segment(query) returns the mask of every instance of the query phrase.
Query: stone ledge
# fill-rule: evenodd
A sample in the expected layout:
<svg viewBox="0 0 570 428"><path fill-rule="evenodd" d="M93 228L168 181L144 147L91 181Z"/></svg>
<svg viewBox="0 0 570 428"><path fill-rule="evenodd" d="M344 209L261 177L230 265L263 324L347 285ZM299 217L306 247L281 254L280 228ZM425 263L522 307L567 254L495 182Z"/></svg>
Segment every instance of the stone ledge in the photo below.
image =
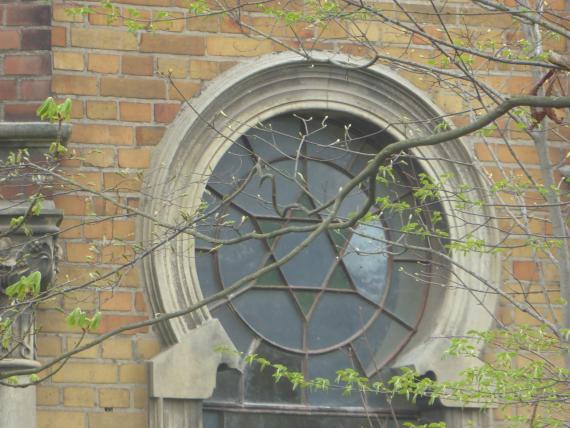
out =
<svg viewBox="0 0 570 428"><path fill-rule="evenodd" d="M66 123L61 125L57 124L42 122L0 122L0 148L49 148L49 145L59 137L62 143L67 142L71 134L71 125Z"/></svg>

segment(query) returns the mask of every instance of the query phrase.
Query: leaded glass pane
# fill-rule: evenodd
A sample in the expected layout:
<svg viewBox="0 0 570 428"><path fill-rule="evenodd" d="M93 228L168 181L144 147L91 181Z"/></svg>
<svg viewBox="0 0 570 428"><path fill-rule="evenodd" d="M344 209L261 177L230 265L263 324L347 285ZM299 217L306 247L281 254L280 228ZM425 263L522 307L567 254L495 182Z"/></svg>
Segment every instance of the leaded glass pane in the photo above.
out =
<svg viewBox="0 0 570 428"><path fill-rule="evenodd" d="M303 323L301 318L301 314L292 296L289 291L277 290L270 290L255 288L239 296L233 300L233 304L237 311L248 325L258 334L267 339L280 344L287 348L302 349Z"/></svg>

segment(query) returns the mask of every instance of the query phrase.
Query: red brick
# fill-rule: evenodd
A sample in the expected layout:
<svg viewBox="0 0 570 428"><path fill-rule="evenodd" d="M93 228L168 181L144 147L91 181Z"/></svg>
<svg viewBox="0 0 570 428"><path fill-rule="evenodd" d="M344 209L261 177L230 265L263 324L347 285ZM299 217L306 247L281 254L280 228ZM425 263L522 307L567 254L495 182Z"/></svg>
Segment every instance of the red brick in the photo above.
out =
<svg viewBox="0 0 570 428"><path fill-rule="evenodd" d="M165 127L136 127L136 144L139 146L144 146L155 145L159 143L166 129Z"/></svg>
<svg viewBox="0 0 570 428"><path fill-rule="evenodd" d="M91 119L116 119L117 115L117 107L115 101L86 101L86 109L87 117Z"/></svg>
<svg viewBox="0 0 570 428"><path fill-rule="evenodd" d="M55 75L52 79L52 92L59 94L91 95L97 95L97 80L95 77L91 77L74 75Z"/></svg>
<svg viewBox="0 0 570 428"><path fill-rule="evenodd" d="M51 80L25 80L20 82L20 98L23 100L42 100L46 98L50 95Z"/></svg>
<svg viewBox="0 0 570 428"><path fill-rule="evenodd" d="M84 164L88 166L103 167L109 167L114 165L114 161L115 153L112 148L102 148L100 149L92 149L86 150L81 152L81 156Z"/></svg>
<svg viewBox="0 0 570 428"><path fill-rule="evenodd" d="M53 52L53 65L54 69L68 70L79 71L83 71L85 67L83 53L78 52L74 52L64 51L60 50Z"/></svg>
<svg viewBox="0 0 570 428"><path fill-rule="evenodd" d="M102 221L97 221L87 222L83 224L83 229L84 237L88 239L100 239L104 238L106 239L110 239L112 235L112 220L104 220Z"/></svg>
<svg viewBox="0 0 570 428"><path fill-rule="evenodd" d="M156 79L118 78L110 77L103 77L101 80L101 95L106 96L155 99L158 98L165 98L166 94L166 85L164 81Z"/></svg>
<svg viewBox="0 0 570 428"><path fill-rule="evenodd" d="M129 324L146 320L148 318L141 316L134 316L112 315L106 315L101 317L101 324L98 332L104 333ZM148 331L148 327L143 327L135 329L126 331L121 334L129 334L144 333Z"/></svg>
<svg viewBox="0 0 570 428"><path fill-rule="evenodd" d="M220 56L246 56L253 57L272 52L273 46L271 40L261 39L238 38L220 37L210 37L207 41L207 51L209 55Z"/></svg>
<svg viewBox="0 0 570 428"><path fill-rule="evenodd" d="M12 30L5 30L0 32L0 50L20 49L20 36L18 31Z"/></svg>
<svg viewBox="0 0 570 428"><path fill-rule="evenodd" d="M6 104L4 107L4 119L8 121L37 121L38 119L36 114L39 104L33 103L35 104Z"/></svg>
<svg viewBox="0 0 570 428"><path fill-rule="evenodd" d="M88 61L88 70L101 73L117 73L119 70L119 56L115 55L95 54L89 54Z"/></svg>
<svg viewBox="0 0 570 428"><path fill-rule="evenodd" d="M120 102L120 119L124 121L145 122L150 122L151 118L151 104L140 103Z"/></svg>
<svg viewBox="0 0 570 428"><path fill-rule="evenodd" d="M140 149L120 149L118 153L118 159L119 167L124 168L147 168L150 163L150 150Z"/></svg>
<svg viewBox="0 0 570 428"><path fill-rule="evenodd" d="M185 35L157 34L143 33L140 49L143 52L164 53L193 55L203 55L205 51L205 44L203 38Z"/></svg>
<svg viewBox="0 0 570 428"><path fill-rule="evenodd" d="M51 36L51 40L52 46L55 46L62 47L66 45L66 28L64 27L52 27L51 29L52 33Z"/></svg>
<svg viewBox="0 0 570 428"><path fill-rule="evenodd" d="M135 239L135 232L136 222L133 220L113 220L113 233L112 235L114 239L119 239L125 241L131 241Z"/></svg>
<svg viewBox="0 0 570 428"><path fill-rule="evenodd" d="M187 21L188 31L195 31L216 33L220 31L220 20L218 16L201 16L203 17L195 16L189 16L189 19ZM221 30L226 32L227 28L224 24L221 29Z"/></svg>
<svg viewBox="0 0 570 428"><path fill-rule="evenodd" d="M165 123L171 123L174 119L178 113L180 109L180 103L173 104L154 104L154 116L156 122Z"/></svg>
<svg viewBox="0 0 570 428"><path fill-rule="evenodd" d="M21 46L23 50L51 50L51 30L47 29L23 29L22 31Z"/></svg>
<svg viewBox="0 0 570 428"><path fill-rule="evenodd" d="M100 306L101 310L110 311L130 311L132 306L132 293L128 292L112 292L106 291L100 293Z"/></svg>
<svg viewBox="0 0 570 428"><path fill-rule="evenodd" d="M122 63L122 72L125 74L138 75L145 76L149 76L153 75L154 68L153 61L153 57L149 56L123 56Z"/></svg>
<svg viewBox="0 0 570 428"><path fill-rule="evenodd" d="M184 14L175 12L169 14L169 16L165 18L161 18L157 15L161 12L156 11L153 15L154 20L154 27L156 30L176 32L181 32L185 30L186 20Z"/></svg>
<svg viewBox="0 0 570 428"><path fill-rule="evenodd" d="M99 125L75 124L72 131L72 141L80 143L101 144L126 145L132 144L132 128L123 126Z"/></svg>
<svg viewBox="0 0 570 428"><path fill-rule="evenodd" d="M17 80L0 80L0 100L15 100L17 97Z"/></svg>
<svg viewBox="0 0 570 428"><path fill-rule="evenodd" d="M136 35L125 31L118 31L105 28L98 29L92 28L71 28L71 42L72 46L88 48L122 50L137 50L137 39Z"/></svg>
<svg viewBox="0 0 570 428"><path fill-rule="evenodd" d="M51 70L51 62L49 54L42 54L40 55L10 55L5 57L4 62L4 72L8 75L35 75L50 74Z"/></svg>
<svg viewBox="0 0 570 428"><path fill-rule="evenodd" d="M85 214L85 198L78 196L55 196L54 200L56 207L63 210L65 215L81 215Z"/></svg>
<svg viewBox="0 0 570 428"><path fill-rule="evenodd" d="M142 184L140 179L141 178L134 174L128 174L111 172L104 174L104 184L106 189L112 191L135 192L140 190ZM108 260L110 262L120 259L124 259L123 254L117 255L117 250L120 246L111 246L104 249L104 254L108 254L110 256Z"/></svg>
<svg viewBox="0 0 570 428"><path fill-rule="evenodd" d="M539 269L537 263L532 262L528 261L513 261L513 277L520 280L535 281L539 278Z"/></svg>
<svg viewBox="0 0 570 428"><path fill-rule="evenodd" d="M68 242L66 245L66 261L74 263L79 263L94 262L96 259L96 253L91 243L84 243Z"/></svg>
<svg viewBox="0 0 570 428"><path fill-rule="evenodd" d="M60 226L60 231L58 237L68 239L77 238L81 238L82 223L80 220L64 219L63 220Z"/></svg>
<svg viewBox="0 0 570 428"><path fill-rule="evenodd" d="M169 6L173 3L172 0L122 0L121 3L131 4L145 6Z"/></svg>
<svg viewBox="0 0 570 428"><path fill-rule="evenodd" d="M224 64L223 63L208 61L200 61L194 60L190 62L190 77L196 79L208 80L212 79L220 73L220 64Z"/></svg>
<svg viewBox="0 0 570 428"><path fill-rule="evenodd" d="M7 25L28 26L49 26L51 19L51 6L43 4L27 5L20 3L18 4L13 4L6 7L5 14L5 20Z"/></svg>
<svg viewBox="0 0 570 428"><path fill-rule="evenodd" d="M69 4L65 4L65 2L60 3L58 2L52 6L53 17L53 21L70 22L77 22L79 23L84 22L84 15L76 14L71 14L67 12L70 6Z"/></svg>
<svg viewBox="0 0 570 428"><path fill-rule="evenodd" d="M135 298L135 310L138 312L146 312L147 309L144 294L142 293L136 293Z"/></svg>
<svg viewBox="0 0 570 428"><path fill-rule="evenodd" d="M182 80L172 80L169 86L169 98L182 101L186 101L193 97L200 89L200 85L198 84Z"/></svg>

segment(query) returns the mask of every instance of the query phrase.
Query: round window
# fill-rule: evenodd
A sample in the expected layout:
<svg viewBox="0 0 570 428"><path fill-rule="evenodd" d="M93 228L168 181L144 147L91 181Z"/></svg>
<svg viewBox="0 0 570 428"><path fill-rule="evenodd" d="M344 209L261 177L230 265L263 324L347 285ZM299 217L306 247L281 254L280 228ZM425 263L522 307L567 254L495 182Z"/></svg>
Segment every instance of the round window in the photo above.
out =
<svg viewBox="0 0 570 428"><path fill-rule="evenodd" d="M402 227L409 222L425 222L412 196L418 166L409 161L397 163L385 179L379 179L373 189L364 184L352 190L342 203L337 214L338 220L346 220L365 205L371 189L380 203L373 209L374 219L349 229L331 227L303 248L298 248L310 232L302 231L289 233L266 239L249 239L237 244L213 248L203 242L197 242L196 262L200 284L206 296L228 287L245 276L278 261L297 248L298 254L287 262L259 276L240 293L210 307L213 316L219 318L240 351L255 352L259 345L277 349L299 358L299 366L308 376L320 374L322 366L330 369L329 378L344 364L370 374L378 371L398 353L414 333L423 313L428 291L430 266L427 239L419 235L402 234ZM312 112L279 115L252 128L235 142L216 165L208 182L205 198L209 207L220 207L201 228L224 239L235 238L251 232L266 233L288 227L299 228L318 224L330 212L325 203L335 197L340 189L361 170L382 145L391 141L388 134L350 117Z"/></svg>

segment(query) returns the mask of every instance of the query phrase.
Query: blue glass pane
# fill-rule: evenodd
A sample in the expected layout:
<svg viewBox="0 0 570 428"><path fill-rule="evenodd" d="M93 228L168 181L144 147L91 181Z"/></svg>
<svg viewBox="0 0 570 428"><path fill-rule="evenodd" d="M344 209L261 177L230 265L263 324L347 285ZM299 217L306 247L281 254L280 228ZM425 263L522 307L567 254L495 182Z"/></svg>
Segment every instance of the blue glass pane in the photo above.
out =
<svg viewBox="0 0 570 428"><path fill-rule="evenodd" d="M427 247L426 239L421 235L417 233L407 233L401 231L403 227L411 223L416 223L422 227L424 223L422 219L410 209L407 209L401 212L385 212L383 218L387 225L389 239L392 244L392 252L396 254L395 258L427 258L427 252L420 249ZM410 201L407 197L404 201Z"/></svg>
<svg viewBox="0 0 570 428"><path fill-rule="evenodd" d="M347 140L344 129L331 121L319 121L312 128L312 133L306 137L306 151L308 159L318 159L336 164L340 166L344 169L348 167L354 156L350 151L350 142Z"/></svg>
<svg viewBox="0 0 570 428"><path fill-rule="evenodd" d="M245 380L245 402L252 402L281 403L301 403L301 392L299 388L293 389L291 383L285 379L276 382L272 375L274 371L268 367L261 371L258 364L246 367ZM302 371L302 359L300 355L285 352L263 342L254 352L275 364L282 364L290 370L298 372Z"/></svg>
<svg viewBox="0 0 570 428"><path fill-rule="evenodd" d="M361 224L355 229L345 253L342 259L359 293L373 302L379 304L385 291L387 279L388 259L386 253L386 246L384 242L385 237L383 229L380 224Z"/></svg>
<svg viewBox="0 0 570 428"><path fill-rule="evenodd" d="M324 203L335 197L341 188L345 186L350 179L346 174L331 166L320 162L311 162L307 172L308 186L309 190L318 204ZM363 206L366 201L366 195L356 187L347 196L343 201L338 211L337 216L341 218L346 218L352 213L356 212Z"/></svg>
<svg viewBox="0 0 570 428"><path fill-rule="evenodd" d="M240 185L250 172L254 165L252 157L248 150L238 143L232 145L230 149L224 154L216 166L208 182L208 185L225 196L233 192Z"/></svg>
<svg viewBox="0 0 570 428"><path fill-rule="evenodd" d="M200 285L203 297L207 297L216 293L222 290L218 280L214 273L217 268L214 263L214 259L210 253L200 252L196 251L195 262Z"/></svg>
<svg viewBox="0 0 570 428"><path fill-rule="evenodd" d="M391 202L397 202L410 197L414 189L414 187L398 168L392 168L392 175L386 174L382 176L387 182L377 182L377 189L380 196L387 196Z"/></svg>
<svg viewBox="0 0 570 428"><path fill-rule="evenodd" d="M385 307L409 325L415 325L417 319L421 311L425 294L429 285L430 278L427 267L415 262L395 262L393 276L392 285L389 291L386 302Z"/></svg>
<svg viewBox="0 0 570 428"><path fill-rule="evenodd" d="M217 251L217 255L220 272L224 287L228 287L245 276L258 270L263 264L263 260L267 250L262 241L256 240L247 240L238 244L224 245ZM239 233L235 231L232 227L241 223L241 216L237 210L231 209L228 214L224 219L225 222L233 222L233 224L225 227L221 230L220 237L224 239L231 239L255 230L248 220L239 227Z"/></svg>
<svg viewBox="0 0 570 428"><path fill-rule="evenodd" d="M202 201L206 206L204 213L212 213L197 224L197 231L209 237L216 237L218 233L216 225L218 221L218 217L216 215L217 210L219 209L219 205L221 201L218 197L207 190L202 197ZM215 246L211 243L201 239L196 239L195 246L199 249L210 249Z"/></svg>
<svg viewBox="0 0 570 428"><path fill-rule="evenodd" d="M364 328L370 320L376 309L362 298L350 293L327 292L325 291L321 297L314 310L309 321L307 342L310 349L314 350L326 348L337 345L346 340Z"/></svg>
<svg viewBox="0 0 570 428"><path fill-rule="evenodd" d="M218 319L226 331L232 342L238 351L243 352L247 352L254 338L254 334L239 318L228 306L224 305L212 310L212 316Z"/></svg>
<svg viewBox="0 0 570 428"><path fill-rule="evenodd" d="M410 331L386 315L382 313L363 334L363 335L353 342L353 347L364 370L367 376L370 376L382 368L386 363L388 358L394 355Z"/></svg>
<svg viewBox="0 0 570 428"><path fill-rule="evenodd" d="M367 143L366 141L358 140L357 144L350 148L356 152L360 155L354 157L351 162L348 169L352 176L356 175L363 170L374 157L378 152L379 150L371 144Z"/></svg>
<svg viewBox="0 0 570 428"><path fill-rule="evenodd" d="M275 195L278 207L282 208L297 201L301 193L301 189L298 184L294 181L296 170L296 165L294 161L290 160L284 160L264 165L262 175L267 177L262 182L260 174L255 175L241 193L234 198L234 202L244 210L254 215L277 216L278 214L275 210L272 203L273 193L273 181L275 184Z"/></svg>
<svg viewBox="0 0 570 428"><path fill-rule="evenodd" d="M347 349L343 348L328 353L311 356L308 365L308 377L312 379L320 377L330 380L331 384L338 385L334 382L336 377L336 370L355 367L354 361L351 360ZM320 391L312 390L308 392L309 403L315 405L359 406L363 405L360 396L357 392L348 396L343 394L341 389L331 388L327 391Z"/></svg>
<svg viewBox="0 0 570 428"><path fill-rule="evenodd" d="M308 247L304 249L290 261L282 265L281 269L289 285L296 286L319 287L324 283L327 275L333 268L337 254L332 244L325 234L321 234L314 239ZM304 233L289 233L279 238L276 244L274 253L278 260L282 258L301 244L303 240L307 238L308 234Z"/></svg>
<svg viewBox="0 0 570 428"><path fill-rule="evenodd" d="M233 300L233 303L237 311L243 319L263 337L288 347L298 349L302 347L302 324L299 309L289 291L257 289L252 289Z"/></svg>
<svg viewBox="0 0 570 428"><path fill-rule="evenodd" d="M284 157L295 158L298 149L301 141L299 134L300 128L299 120L291 115L287 116L281 116L267 121L250 130L245 134L257 156L267 162L271 162Z"/></svg>
<svg viewBox="0 0 570 428"><path fill-rule="evenodd" d="M203 428L223 428L222 416L222 412L204 410L203 415Z"/></svg>

